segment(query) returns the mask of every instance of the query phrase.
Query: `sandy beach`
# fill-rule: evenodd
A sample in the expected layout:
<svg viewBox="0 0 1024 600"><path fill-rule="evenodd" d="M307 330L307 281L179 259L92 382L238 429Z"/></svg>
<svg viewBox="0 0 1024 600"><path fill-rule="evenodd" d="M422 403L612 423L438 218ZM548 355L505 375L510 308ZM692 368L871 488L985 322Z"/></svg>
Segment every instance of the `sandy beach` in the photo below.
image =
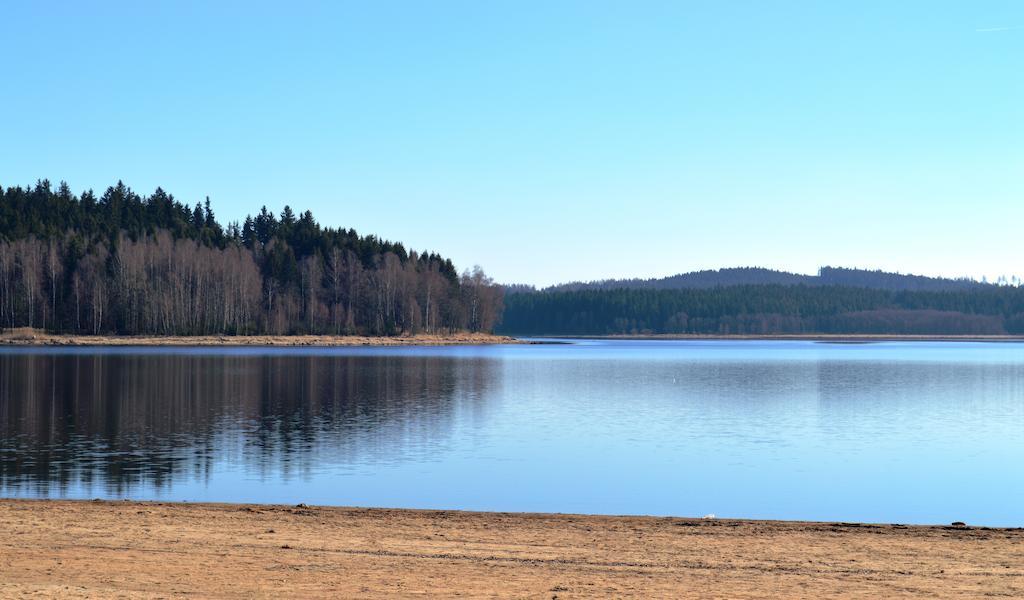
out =
<svg viewBox="0 0 1024 600"><path fill-rule="evenodd" d="M51 334L25 328L0 331L0 345L33 346L312 346L333 347L356 346L403 346L505 344L522 343L516 338L491 334L462 332L449 334L422 334L397 336L317 335L268 335L234 336L223 335L207 336L136 336Z"/></svg>
<svg viewBox="0 0 1024 600"><path fill-rule="evenodd" d="M71 501L1 500L0 509L0 596L163 598L186 595L235 598L322 597L488 597L589 598L597 597L784 598L1021 597L1024 593L1024 530L941 526L914 526L462 512L249 505Z"/></svg>

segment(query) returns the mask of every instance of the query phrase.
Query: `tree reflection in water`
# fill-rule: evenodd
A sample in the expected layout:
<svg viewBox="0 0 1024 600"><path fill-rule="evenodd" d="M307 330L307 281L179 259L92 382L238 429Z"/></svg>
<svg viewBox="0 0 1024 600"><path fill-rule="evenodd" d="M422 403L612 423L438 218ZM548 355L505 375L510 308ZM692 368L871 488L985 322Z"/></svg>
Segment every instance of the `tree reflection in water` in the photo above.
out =
<svg viewBox="0 0 1024 600"><path fill-rule="evenodd" d="M494 384L497 374L492 361L436 356L277 355L186 353L132 355L120 353L83 354L15 353L0 355L0 490L7 494L49 496L63 495L76 489L97 489L109 497L123 497L141 486L161 490L181 478L208 479L217 460L235 461L261 476L289 479L314 471L321 460L336 466L364 461L369 453L375 461L400 460L445 443L457 410L479 410L483 387Z"/></svg>

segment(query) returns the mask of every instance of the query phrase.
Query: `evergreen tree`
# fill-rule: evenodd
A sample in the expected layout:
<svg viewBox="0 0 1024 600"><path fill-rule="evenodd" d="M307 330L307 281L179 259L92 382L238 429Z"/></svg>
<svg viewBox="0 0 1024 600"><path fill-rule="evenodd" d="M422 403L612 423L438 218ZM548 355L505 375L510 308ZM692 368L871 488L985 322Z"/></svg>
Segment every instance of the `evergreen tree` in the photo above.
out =
<svg viewBox="0 0 1024 600"><path fill-rule="evenodd" d="M252 249L256 240L256 236L254 228L254 222L251 216L247 215L241 230L241 240L246 248Z"/></svg>

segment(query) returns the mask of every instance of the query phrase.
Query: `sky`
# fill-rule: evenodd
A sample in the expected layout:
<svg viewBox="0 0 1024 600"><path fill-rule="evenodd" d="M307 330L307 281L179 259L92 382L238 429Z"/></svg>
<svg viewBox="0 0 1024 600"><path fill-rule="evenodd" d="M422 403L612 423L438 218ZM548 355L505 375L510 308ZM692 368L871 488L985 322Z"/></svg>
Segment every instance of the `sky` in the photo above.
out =
<svg viewBox="0 0 1024 600"><path fill-rule="evenodd" d="M698 269L753 265L813 274L822 264L949 276L1024 276L1024 2L581 1L351 2L48 2L8 0L0 6L0 186L27 185L44 178L99 192L120 179L144 195L160 186L190 204L209 196L220 221L240 219L260 208L310 210L323 225L348 227L451 257L459 268L480 264L498 281L543 285L570 280L663 276Z"/></svg>

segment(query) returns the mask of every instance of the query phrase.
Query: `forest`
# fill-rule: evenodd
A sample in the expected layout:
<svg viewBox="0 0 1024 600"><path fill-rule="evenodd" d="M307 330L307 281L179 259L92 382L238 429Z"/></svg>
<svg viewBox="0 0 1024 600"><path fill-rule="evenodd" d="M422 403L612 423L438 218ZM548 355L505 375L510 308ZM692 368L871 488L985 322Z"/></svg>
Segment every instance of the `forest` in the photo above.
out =
<svg viewBox="0 0 1024 600"><path fill-rule="evenodd" d="M423 332L492 331L503 313L503 290L478 267L459 273L451 260L432 252L408 250L401 244L347 229L322 227L309 211L296 215L287 204L277 216L265 207L242 222L219 223L208 199L191 207L159 188L146 197L119 182L98 196L90 190L77 195L63 182L55 188L45 179L32 186L0 187L0 328L32 327L58 333L177 335L224 334L293 334L310 333L391 335Z"/></svg>
<svg viewBox="0 0 1024 600"><path fill-rule="evenodd" d="M683 289L639 289L631 288L525 291L506 295L504 316L499 331L506 334L537 335L685 334L804 334L813 333L860 334L937 334L941 335L1024 334L1024 287L987 285L932 291L899 290L852 286L762 284Z"/></svg>
<svg viewBox="0 0 1024 600"><path fill-rule="evenodd" d="M208 199L191 207L159 188L145 197L119 182L98 196L89 190L75 196L67 185L40 181L31 187L0 187L0 328L32 327L56 333L150 335L253 334L369 334L444 333L465 330L527 335L867 333L894 334L1024 334L1024 287L827 267L812 276L758 268L740 268L686 273L662 279L638 279L566 284L539 291L524 285L500 286L477 267L460 273L448 258L347 229L320 226L309 210L297 215L287 204L277 215L264 207L241 222L219 223Z"/></svg>
<svg viewBox="0 0 1024 600"><path fill-rule="evenodd" d="M814 275L799 274L758 267L741 267L696 271L655 279L627 279L564 283L546 288L546 291L571 291L587 289L695 289L741 285L771 285L842 286L897 290L926 291L961 290L985 287L988 283L966 278L954 279L886 272L877 270L856 269L824 266ZM506 287L509 292L534 291L527 286ZM1001 283L1019 284L1017 280L1009 281L1004 279Z"/></svg>

